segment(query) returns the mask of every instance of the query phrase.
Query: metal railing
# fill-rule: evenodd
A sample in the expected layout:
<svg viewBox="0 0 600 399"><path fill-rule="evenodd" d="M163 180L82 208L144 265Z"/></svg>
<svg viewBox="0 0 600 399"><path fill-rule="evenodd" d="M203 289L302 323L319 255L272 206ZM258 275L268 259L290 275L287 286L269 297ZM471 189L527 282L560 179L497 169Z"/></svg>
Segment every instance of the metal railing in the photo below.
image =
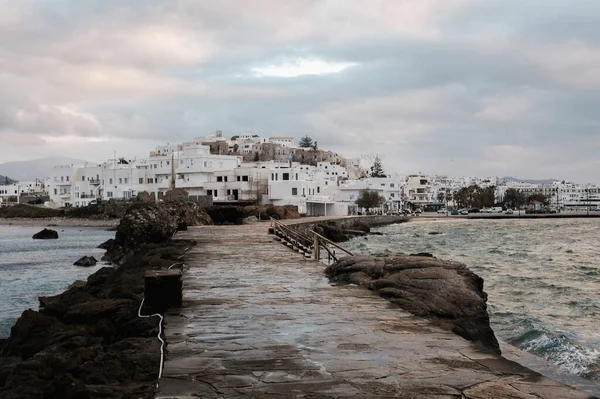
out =
<svg viewBox="0 0 600 399"><path fill-rule="evenodd" d="M342 247L334 242L319 234L313 230L309 230L308 235L300 231L282 223L271 217L271 225L274 230L274 234L280 233L287 241L301 248L303 248L312 252L312 258L316 260L321 260L321 251L324 250L327 254L328 264L332 261L336 262L340 259L336 253L336 249L337 249L350 256L355 256L352 252Z"/></svg>

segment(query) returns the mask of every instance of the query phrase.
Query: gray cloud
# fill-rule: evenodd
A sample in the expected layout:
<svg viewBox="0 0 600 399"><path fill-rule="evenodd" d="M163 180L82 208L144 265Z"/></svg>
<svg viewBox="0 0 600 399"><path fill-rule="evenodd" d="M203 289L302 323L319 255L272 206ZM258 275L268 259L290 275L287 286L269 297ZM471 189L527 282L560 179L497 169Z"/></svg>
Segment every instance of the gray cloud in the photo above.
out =
<svg viewBox="0 0 600 399"><path fill-rule="evenodd" d="M600 45L595 28L600 21L600 5L589 1L532 0L527 2L462 0L450 3L443 0L404 1L352 2L293 0L284 2L261 0L243 8L238 1L155 0L146 2L53 0L45 2L0 0L0 121L0 160L26 159L31 155L64 151L59 140L73 138L68 155L97 160L111 156L114 149L140 157L157 143L187 140L222 128L227 134L251 132L264 135L285 134L299 137L309 133L325 148L351 156L367 153L383 154L387 171L549 177L598 182L596 154L600 146L597 132L599 127ZM352 65L339 73L291 77L257 76L255 70L293 64L299 60L315 60Z"/></svg>

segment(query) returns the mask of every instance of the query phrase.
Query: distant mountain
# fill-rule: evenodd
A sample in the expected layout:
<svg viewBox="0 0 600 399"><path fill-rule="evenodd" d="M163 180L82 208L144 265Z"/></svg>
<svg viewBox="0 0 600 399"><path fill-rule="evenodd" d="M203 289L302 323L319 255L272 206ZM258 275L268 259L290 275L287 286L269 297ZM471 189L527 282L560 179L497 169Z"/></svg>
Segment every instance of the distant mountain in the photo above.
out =
<svg viewBox="0 0 600 399"><path fill-rule="evenodd" d="M11 184L15 182L14 180L5 176L1 175L0 176L0 185L9 184Z"/></svg>
<svg viewBox="0 0 600 399"><path fill-rule="evenodd" d="M52 169L55 165L83 164L87 161L78 159L59 156L53 156L38 159L22 161L17 161L0 164L0 175L9 176L14 180L23 181L39 179L45 179L49 177Z"/></svg>
<svg viewBox="0 0 600 399"><path fill-rule="evenodd" d="M557 181L561 181L558 179L521 179L513 177L504 177L500 179L503 180L507 182L522 182L532 184L537 184L546 185L551 184Z"/></svg>

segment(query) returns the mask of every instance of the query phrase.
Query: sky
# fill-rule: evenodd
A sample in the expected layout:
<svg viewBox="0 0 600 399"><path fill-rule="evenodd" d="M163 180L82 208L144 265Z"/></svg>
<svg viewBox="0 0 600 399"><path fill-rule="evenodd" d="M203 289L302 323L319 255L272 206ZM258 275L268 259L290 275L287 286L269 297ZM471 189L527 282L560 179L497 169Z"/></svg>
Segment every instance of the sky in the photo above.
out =
<svg viewBox="0 0 600 399"><path fill-rule="evenodd" d="M385 172L547 178L600 183L600 0L254 0L250 2L235 0L0 0L0 163L58 154L97 162L113 157L113 151L126 158L143 157L158 144L187 141L222 130L225 136L240 134L311 136L320 146L350 157L382 157Z"/></svg>

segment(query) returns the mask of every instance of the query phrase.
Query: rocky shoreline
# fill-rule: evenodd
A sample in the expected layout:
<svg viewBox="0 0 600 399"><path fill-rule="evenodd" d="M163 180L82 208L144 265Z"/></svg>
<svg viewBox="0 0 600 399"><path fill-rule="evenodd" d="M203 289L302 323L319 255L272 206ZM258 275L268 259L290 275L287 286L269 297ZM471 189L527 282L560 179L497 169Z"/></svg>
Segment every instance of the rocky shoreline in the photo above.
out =
<svg viewBox="0 0 600 399"><path fill-rule="evenodd" d="M483 289L483 279L472 272L462 263L437 259L427 253L405 256L360 256L346 257L328 267L324 272L333 282L354 284L368 289L414 315L424 317L466 339L501 354L499 344L491 327L486 303L487 296Z"/></svg>
<svg viewBox="0 0 600 399"><path fill-rule="evenodd" d="M199 224L211 223L210 219L202 209L195 204L179 203L167 203L159 205L146 204L130 208L121 220L114 240L104 247L108 249L104 258L119 266L102 268L88 277L87 282L74 284L62 294L40 298L40 311L25 310L12 329L10 337L0 341L0 397L7 399L37 398L153 398L159 369L160 344L157 338L159 327L157 318L141 318L137 316L144 296L144 275L147 270L165 269L179 261L185 250L196 243L171 238L180 223Z"/></svg>

